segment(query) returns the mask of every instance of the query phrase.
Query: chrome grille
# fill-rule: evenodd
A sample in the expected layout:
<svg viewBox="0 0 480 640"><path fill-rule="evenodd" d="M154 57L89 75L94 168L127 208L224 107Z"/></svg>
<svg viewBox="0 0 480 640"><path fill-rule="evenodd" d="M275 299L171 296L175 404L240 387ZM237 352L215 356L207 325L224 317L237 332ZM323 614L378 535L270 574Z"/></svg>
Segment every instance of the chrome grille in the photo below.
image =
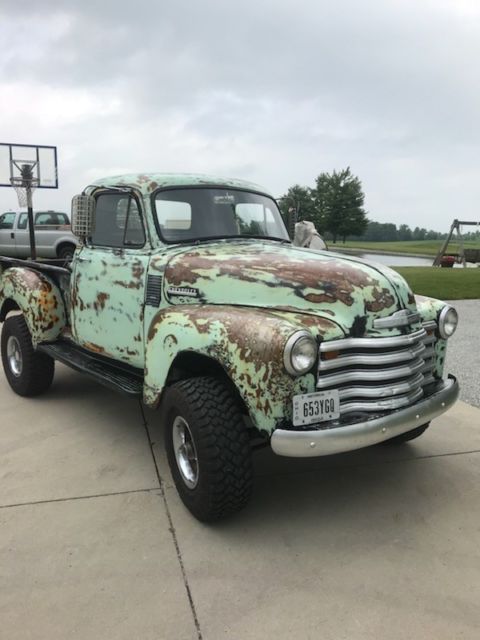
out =
<svg viewBox="0 0 480 640"><path fill-rule="evenodd" d="M423 323L422 328L409 334L383 338L349 338L321 343L317 386L317 390L339 389L340 413L365 412L381 412L400 408L413 404L424 395L424 387L433 381L434 346L436 322Z"/></svg>
<svg viewBox="0 0 480 640"><path fill-rule="evenodd" d="M434 321L430 321L423 324L423 327L426 332L426 335L423 340L423 344L425 345L426 349L423 355L424 365L422 372L424 376L423 386L434 382L433 372L435 352L435 332L437 328L437 323Z"/></svg>

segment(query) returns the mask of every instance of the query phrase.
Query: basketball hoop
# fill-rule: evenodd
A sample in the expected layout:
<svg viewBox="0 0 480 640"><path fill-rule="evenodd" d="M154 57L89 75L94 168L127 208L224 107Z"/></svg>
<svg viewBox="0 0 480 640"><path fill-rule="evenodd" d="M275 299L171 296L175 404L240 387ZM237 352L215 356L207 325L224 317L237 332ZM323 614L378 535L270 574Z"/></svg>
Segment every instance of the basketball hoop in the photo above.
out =
<svg viewBox="0 0 480 640"><path fill-rule="evenodd" d="M17 195L18 201L20 207L24 207L29 206L29 200L31 200L31 196L37 187L39 181L33 178L27 179L20 177L14 177L10 179L11 184L15 190Z"/></svg>
<svg viewBox="0 0 480 640"><path fill-rule="evenodd" d="M33 210L32 193L37 189L58 189L57 150L54 146L0 143L0 187L13 187L17 195L19 206L27 208L30 245L30 255L32 259L36 260L36 249Z"/></svg>

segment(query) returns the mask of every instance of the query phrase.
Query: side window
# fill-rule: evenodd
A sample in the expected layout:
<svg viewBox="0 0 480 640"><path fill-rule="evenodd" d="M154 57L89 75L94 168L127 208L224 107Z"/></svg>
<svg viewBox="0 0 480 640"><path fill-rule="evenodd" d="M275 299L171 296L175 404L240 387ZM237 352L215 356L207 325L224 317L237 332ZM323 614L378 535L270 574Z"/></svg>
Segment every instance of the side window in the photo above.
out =
<svg viewBox="0 0 480 640"><path fill-rule="evenodd" d="M99 195L96 200L95 228L91 238L92 245L123 248L123 247L142 247L145 243L145 236L142 219L135 199L131 196L121 193L108 193Z"/></svg>
<svg viewBox="0 0 480 640"><path fill-rule="evenodd" d="M21 213L19 217L18 223L17 226L18 229L23 230L27 229L28 219L28 214L26 213Z"/></svg>
<svg viewBox="0 0 480 640"><path fill-rule="evenodd" d="M52 212L53 213L47 212L38 213L35 217L35 226L54 225L56 224L56 214Z"/></svg>
<svg viewBox="0 0 480 640"><path fill-rule="evenodd" d="M13 229L15 219L16 215L15 212L7 212L0 216L0 229Z"/></svg>
<svg viewBox="0 0 480 640"><path fill-rule="evenodd" d="M57 221L56 219L56 224L61 225L69 225L70 223L68 216L64 213L57 213L56 215Z"/></svg>

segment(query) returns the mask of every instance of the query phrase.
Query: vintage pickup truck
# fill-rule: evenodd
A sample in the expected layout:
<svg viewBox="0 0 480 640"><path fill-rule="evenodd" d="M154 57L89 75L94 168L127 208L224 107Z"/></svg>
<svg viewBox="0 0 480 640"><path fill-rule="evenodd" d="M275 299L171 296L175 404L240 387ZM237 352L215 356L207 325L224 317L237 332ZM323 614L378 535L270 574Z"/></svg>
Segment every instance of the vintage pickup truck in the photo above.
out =
<svg viewBox="0 0 480 640"><path fill-rule="evenodd" d="M37 250L37 255L43 258L59 258L65 260L71 260L77 244L77 238L71 233L70 222L66 213L49 210L47 211L37 211L34 216L34 222ZM0 215L0 255L7 256L25 258L30 256L30 245L27 212L17 212L9 211Z"/></svg>
<svg viewBox="0 0 480 640"><path fill-rule="evenodd" d="M445 302L413 295L402 276L388 268L352 257L292 247L274 198L262 187L243 181L187 174L121 175L91 183L72 203L72 228L81 243L68 268L6 258L0 259L0 321L4 321L1 344L2 358L7 381L15 392L25 397L45 392L52 383L56 359L114 389L141 398L146 406L160 409L171 473L183 502L198 519L212 521L240 509L248 500L252 489L252 450L265 443L281 456L319 456L349 451L383 442L403 442L421 435L432 419L446 411L458 398L457 380L443 375L446 346L457 325L457 312Z"/></svg>

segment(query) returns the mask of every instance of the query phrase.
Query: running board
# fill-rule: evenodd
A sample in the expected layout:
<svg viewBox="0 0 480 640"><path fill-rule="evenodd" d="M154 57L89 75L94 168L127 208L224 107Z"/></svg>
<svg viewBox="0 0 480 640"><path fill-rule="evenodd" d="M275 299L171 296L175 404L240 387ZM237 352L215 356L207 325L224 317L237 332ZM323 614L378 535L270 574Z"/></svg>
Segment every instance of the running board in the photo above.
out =
<svg viewBox="0 0 480 640"><path fill-rule="evenodd" d="M141 397L143 390L143 379L139 370L135 371L131 367L113 364L102 357L97 356L67 341L56 341L58 342L38 345L37 350L90 377L102 385L129 396Z"/></svg>

